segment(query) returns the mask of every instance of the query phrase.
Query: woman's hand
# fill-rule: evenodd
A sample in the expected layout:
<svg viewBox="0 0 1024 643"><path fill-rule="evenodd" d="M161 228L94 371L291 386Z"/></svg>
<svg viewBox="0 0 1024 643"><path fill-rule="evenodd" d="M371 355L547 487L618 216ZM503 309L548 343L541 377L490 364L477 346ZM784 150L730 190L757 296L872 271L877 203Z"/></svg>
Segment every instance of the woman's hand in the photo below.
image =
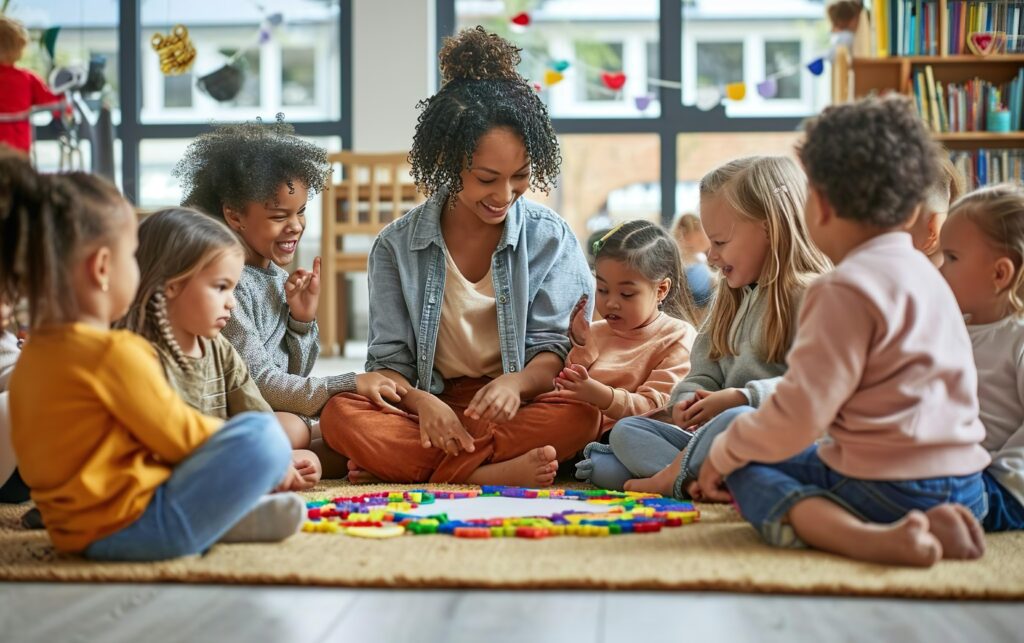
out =
<svg viewBox="0 0 1024 643"><path fill-rule="evenodd" d="M426 394L417 407L421 439L421 443L424 448L438 448L450 455L458 455L461 451L471 452L475 451L475 445L472 437L462 425L456 413L446 404L432 395Z"/></svg>
<svg viewBox="0 0 1024 643"><path fill-rule="evenodd" d="M521 399L522 391L519 374L513 373L506 373L494 379L478 390L465 411L466 416L475 420L492 421L498 423L505 423L514 418L522 403Z"/></svg>

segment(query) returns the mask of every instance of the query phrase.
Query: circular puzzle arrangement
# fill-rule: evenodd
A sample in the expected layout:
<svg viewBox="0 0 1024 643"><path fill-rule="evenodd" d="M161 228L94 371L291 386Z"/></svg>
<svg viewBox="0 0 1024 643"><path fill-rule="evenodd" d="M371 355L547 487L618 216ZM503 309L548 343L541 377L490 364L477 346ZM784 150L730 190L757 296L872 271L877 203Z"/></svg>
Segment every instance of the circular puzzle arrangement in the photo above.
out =
<svg viewBox="0 0 1024 643"><path fill-rule="evenodd" d="M535 489L503 486L484 486L479 490L457 491L423 490L379 492L307 502L308 519L302 528L304 532L339 534L369 538L387 538L405 535L445 534L461 538L489 538L508 537L538 539L556 536L598 537L638 533L651 533L700 520L699 513L693 504L653 494L599 490ZM468 501L488 498L517 498L522 499L572 501L580 503L579 509L569 509L547 515L450 519L447 513L430 513L428 509L438 501Z"/></svg>

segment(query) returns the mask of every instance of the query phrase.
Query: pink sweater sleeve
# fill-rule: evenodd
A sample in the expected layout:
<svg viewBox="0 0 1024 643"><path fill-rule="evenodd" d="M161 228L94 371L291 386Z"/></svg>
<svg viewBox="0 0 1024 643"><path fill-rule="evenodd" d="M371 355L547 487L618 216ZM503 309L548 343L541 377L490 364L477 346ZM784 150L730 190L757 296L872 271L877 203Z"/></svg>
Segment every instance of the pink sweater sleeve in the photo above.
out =
<svg viewBox="0 0 1024 643"><path fill-rule="evenodd" d="M645 414L668 404L671 392L676 383L684 379L690 369L689 347L692 343L692 338L688 346L681 343L674 344L635 392L630 392L622 388L613 388L613 403L602 412L607 418L618 419Z"/></svg>
<svg viewBox="0 0 1024 643"><path fill-rule="evenodd" d="M878 314L868 300L848 286L824 280L812 285L807 292L800 315L796 341L787 358L789 368L774 392L757 411L738 417L728 429L714 440L709 455L710 461L719 472L726 475L753 461L768 463L780 462L796 455L815 442L833 422L843 405L857 390L867 361L868 351L879 322Z"/></svg>

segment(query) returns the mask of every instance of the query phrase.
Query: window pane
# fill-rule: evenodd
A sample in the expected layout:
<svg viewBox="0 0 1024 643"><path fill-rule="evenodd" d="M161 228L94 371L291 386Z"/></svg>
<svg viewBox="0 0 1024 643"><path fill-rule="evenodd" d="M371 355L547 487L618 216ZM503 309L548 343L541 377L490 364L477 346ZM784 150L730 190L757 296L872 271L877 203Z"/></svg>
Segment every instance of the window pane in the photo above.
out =
<svg viewBox="0 0 1024 643"><path fill-rule="evenodd" d="M315 68L315 49L311 47L298 48L291 47L282 49L282 104L289 106L315 106L316 95Z"/></svg>
<svg viewBox="0 0 1024 643"><path fill-rule="evenodd" d="M649 102L646 97L653 89L647 79L658 75L659 2L655 0L462 0L455 0L456 30L480 25L503 36L523 49L520 72L531 81L542 84L541 96L554 118L584 118L657 116L661 110L656 96ZM609 88L602 78L602 72L621 73L625 78L618 90ZM509 17L525 12L530 18L530 26L524 30L514 28ZM544 78L556 67L565 63L562 80L549 84Z"/></svg>
<svg viewBox="0 0 1024 643"><path fill-rule="evenodd" d="M340 6L338 0L270 0L232 5L230 12L206 0L177 0L170 2L143 0L141 9L142 29L141 35L142 122L151 123L250 120L258 116L271 120L278 111L283 111L289 122L339 119L341 101L339 24ZM154 34L167 34L177 24L185 25L196 51L195 61L189 73L181 77L167 77L161 72L158 55L150 46ZM270 26L270 17L280 13L283 19L277 26Z"/></svg>
<svg viewBox="0 0 1024 643"><path fill-rule="evenodd" d="M717 88L732 83L743 82L743 54L744 48L742 42L710 43L706 42L697 44L697 90L707 87Z"/></svg>
<svg viewBox="0 0 1024 643"><path fill-rule="evenodd" d="M822 0L788 0L784 2L724 2L720 0L681 0L682 26L682 103L691 106L698 104L698 90L708 87L722 89L729 83L744 82L746 94L742 100L722 100L727 117L804 117L818 112L830 102L829 73L814 77L806 66L827 50L829 31ZM715 106L705 93L705 109ZM774 75L774 84L765 80Z"/></svg>
<svg viewBox="0 0 1024 643"><path fill-rule="evenodd" d="M583 67L584 72L577 75L577 100L584 101L604 101L621 100L621 95L605 86L602 81L602 74L607 73L614 73L622 69L622 59L623 45L619 43L587 42L575 42L575 60Z"/></svg>
<svg viewBox="0 0 1024 643"><path fill-rule="evenodd" d="M801 99L801 49L800 42L765 42L765 66L766 76L780 72L781 77L777 79L778 93L771 99Z"/></svg>

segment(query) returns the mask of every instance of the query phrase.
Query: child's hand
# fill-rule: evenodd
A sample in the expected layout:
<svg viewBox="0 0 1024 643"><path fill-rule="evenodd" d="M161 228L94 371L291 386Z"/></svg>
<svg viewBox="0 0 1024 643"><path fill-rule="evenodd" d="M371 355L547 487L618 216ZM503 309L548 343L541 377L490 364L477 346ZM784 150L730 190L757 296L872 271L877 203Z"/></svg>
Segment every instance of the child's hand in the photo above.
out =
<svg viewBox="0 0 1024 643"><path fill-rule="evenodd" d="M516 415L521 405L521 389L517 373L508 373L496 378L477 391L464 413L467 417L477 420L492 421L498 423L508 422Z"/></svg>
<svg viewBox="0 0 1024 643"><path fill-rule="evenodd" d="M587 317L586 312L586 306L589 298L589 294L583 294L574 306L570 319L570 338L574 344L581 346L585 346L589 340L590 330L590 321Z"/></svg>
<svg viewBox="0 0 1024 643"><path fill-rule="evenodd" d="M555 391L558 397L582 401L593 405L601 409L607 409L612 403L614 399L614 393L612 388L591 378L586 367L580 364L576 364L562 369L554 381Z"/></svg>
<svg viewBox="0 0 1024 643"><path fill-rule="evenodd" d="M475 451L475 445L472 437L462 425L456 413L449 406L433 396L424 396L424 400L418 405L418 414L421 439L421 443L424 448L436 447L451 455L457 455L462 451L471 452Z"/></svg>
<svg viewBox="0 0 1024 643"><path fill-rule="evenodd" d="M356 393L367 398L386 413L408 416L407 412L395 406L388 401L398 403L407 392L408 388L379 373L373 372L369 373L363 373L356 376Z"/></svg>
<svg viewBox="0 0 1024 643"><path fill-rule="evenodd" d="M730 388L711 393L699 391L694 403L682 414L686 426L699 427L727 409L749 404L749 400L739 388Z"/></svg>
<svg viewBox="0 0 1024 643"><path fill-rule="evenodd" d="M298 468L293 464L288 470L284 478L281 482L274 490L275 492L298 491L303 491L311 488L316 485L316 481L308 482ZM299 463L306 463L310 461L303 459ZM319 478L319 474L317 474L317 481ZM303 466L304 471L307 468ZM310 467L313 464L309 463Z"/></svg>
<svg viewBox="0 0 1024 643"><path fill-rule="evenodd" d="M286 299L292 318L301 323L310 323L316 318L320 285L321 257L315 257L313 264L312 272L299 268L290 276L285 285Z"/></svg>
<svg viewBox="0 0 1024 643"><path fill-rule="evenodd" d="M706 459L700 470L697 483L698 487L698 492L702 495L702 499L713 502L728 502L732 500L732 496L727 489L722 474L715 468L710 459Z"/></svg>
<svg viewBox="0 0 1024 643"><path fill-rule="evenodd" d="M699 482L695 480L689 483L687 487L686 491L690 498L696 501L702 500L703 498Z"/></svg>
<svg viewBox="0 0 1024 643"><path fill-rule="evenodd" d="M685 418L685 412L700 398L700 394L704 391L697 391L694 397L679 402L673 406L672 415L673 423L681 428L689 428Z"/></svg>

